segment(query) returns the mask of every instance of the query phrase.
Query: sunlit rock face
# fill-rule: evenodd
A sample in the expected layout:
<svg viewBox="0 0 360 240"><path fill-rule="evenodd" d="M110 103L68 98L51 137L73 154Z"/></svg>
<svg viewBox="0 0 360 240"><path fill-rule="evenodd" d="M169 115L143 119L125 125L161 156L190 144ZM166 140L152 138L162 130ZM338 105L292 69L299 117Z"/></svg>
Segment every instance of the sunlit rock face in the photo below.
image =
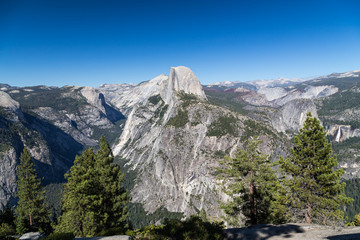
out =
<svg viewBox="0 0 360 240"><path fill-rule="evenodd" d="M66 86L62 88L39 86L34 87L20 88L8 87L8 93L0 91L0 127L1 133L0 150L0 210L10 200L14 200L16 185L16 170L21 152L25 146L33 158L39 176L45 184L64 181L64 175L72 165L75 157L83 148L97 146L98 136L95 135L96 131L106 133L112 131L120 135L120 131L115 122L125 117L118 110L107 104L102 93L93 88L87 87Z"/></svg>
<svg viewBox="0 0 360 240"><path fill-rule="evenodd" d="M271 119L272 124L275 129L280 132L287 132L285 131L297 132L303 125L305 121L308 112L312 113L313 116L317 117L317 110L315 105L312 100L306 99L294 99L296 100L289 101L278 110Z"/></svg>
<svg viewBox="0 0 360 240"><path fill-rule="evenodd" d="M232 155L243 143L247 139L245 135L248 117L217 106L212 105L207 102L207 98L198 79L190 69L185 67L175 67L170 70L169 77L162 75L148 82L136 86L126 93L127 97L117 97L123 104L130 103L122 107L127 109L131 106L123 132L118 141L113 147L114 155L126 159L129 167L139 173L134 187L132 191L132 201L143 203L146 211L152 212L162 206L166 207L169 211L184 212L187 216L196 213L197 209L205 209L209 216L221 216L217 201L226 197L219 190L213 171L218 164L218 160L228 154ZM264 140L261 147L266 153L271 154L275 152L276 146L283 146L278 141L263 133L259 133L260 138ZM221 125L224 118L232 121L232 131L222 134L213 134L214 128L223 129ZM106 98L111 99L107 94L109 87L104 92ZM141 96L137 103L135 103L135 96ZM113 102L117 106L116 98L111 98ZM268 124L263 125L273 131ZM137 91L135 95L132 91Z"/></svg>

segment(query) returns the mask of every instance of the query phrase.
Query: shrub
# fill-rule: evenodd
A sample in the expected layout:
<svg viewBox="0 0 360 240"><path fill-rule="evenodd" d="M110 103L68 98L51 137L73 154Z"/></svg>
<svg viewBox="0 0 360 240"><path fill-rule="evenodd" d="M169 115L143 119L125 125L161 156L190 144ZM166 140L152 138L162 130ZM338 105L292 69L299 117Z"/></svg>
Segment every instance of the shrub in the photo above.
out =
<svg viewBox="0 0 360 240"><path fill-rule="evenodd" d="M232 136L237 136L237 120L234 116L230 115L226 116L220 116L216 121L212 122L210 126L209 127L209 131L207 132L207 136L218 136L216 137L224 136L227 134L228 134Z"/></svg>
<svg viewBox="0 0 360 240"><path fill-rule="evenodd" d="M127 229L121 228L108 228L110 229L105 229L101 231L96 235L98 236L106 236L121 235L126 233Z"/></svg>
<svg viewBox="0 0 360 240"><path fill-rule="evenodd" d="M2 223L0 226L0 238L3 239L5 238L6 239L5 237L9 235L15 234L15 232L16 232L14 227L7 223Z"/></svg>
<svg viewBox="0 0 360 240"><path fill-rule="evenodd" d="M177 128L184 127L189 120L188 119L188 113L185 109L184 111L180 109L179 108L177 115L172 118L168 121L167 125L173 126Z"/></svg>
<svg viewBox="0 0 360 240"><path fill-rule="evenodd" d="M158 232L161 231L164 226L150 225L148 226L141 228L143 229L138 230L135 232L133 237L136 239L158 239L156 240L164 239L164 238L160 236Z"/></svg>
<svg viewBox="0 0 360 240"><path fill-rule="evenodd" d="M158 95L160 94L149 97L148 101L154 105L155 105L161 101L162 101L162 99L160 95Z"/></svg>
<svg viewBox="0 0 360 240"><path fill-rule="evenodd" d="M220 240L224 239L223 228L224 227L223 222L210 222L202 220L199 216L194 216L194 215L189 218L183 221L174 219L170 220L165 219L164 227L156 231L159 237L181 240L193 239L204 240Z"/></svg>

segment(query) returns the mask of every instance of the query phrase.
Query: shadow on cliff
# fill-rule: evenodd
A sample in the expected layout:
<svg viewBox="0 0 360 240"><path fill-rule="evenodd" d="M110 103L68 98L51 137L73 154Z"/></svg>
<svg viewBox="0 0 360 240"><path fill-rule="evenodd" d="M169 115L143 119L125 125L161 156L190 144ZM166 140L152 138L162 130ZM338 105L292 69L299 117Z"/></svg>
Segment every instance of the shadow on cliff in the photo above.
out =
<svg viewBox="0 0 360 240"><path fill-rule="evenodd" d="M38 170L39 176L43 178L43 182L45 185L52 182L64 182L64 175L73 164L76 155L80 153L84 148L84 146L78 142L70 135L64 132L64 131L50 123L25 112L24 114L27 128L32 129L38 132L46 142L46 144L50 150L49 157L50 162L46 163L38 161L35 161L36 167Z"/></svg>
<svg viewBox="0 0 360 240"><path fill-rule="evenodd" d="M276 226L276 225L259 224L251 227L226 229L225 231L227 238L225 239L238 240L265 240L275 236L279 236L285 238L291 238L294 234L306 232L300 226L289 224Z"/></svg>
<svg viewBox="0 0 360 240"><path fill-rule="evenodd" d="M330 236L325 239L334 240L351 240L360 239L360 233L355 233L351 234L347 234L341 235Z"/></svg>

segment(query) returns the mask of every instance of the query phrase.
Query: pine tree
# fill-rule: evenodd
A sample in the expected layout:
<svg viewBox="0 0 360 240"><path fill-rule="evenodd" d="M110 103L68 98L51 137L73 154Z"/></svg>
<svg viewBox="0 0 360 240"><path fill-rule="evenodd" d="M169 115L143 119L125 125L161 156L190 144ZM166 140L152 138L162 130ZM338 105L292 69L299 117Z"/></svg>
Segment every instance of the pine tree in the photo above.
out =
<svg viewBox="0 0 360 240"><path fill-rule="evenodd" d="M59 224L56 228L56 232L72 232L77 236L93 236L101 231L105 231L111 228L120 228L124 230L127 228L126 222L128 215L126 207L129 201L129 197L122 185L123 176L118 165L113 164L114 157L110 148L104 137L100 137L100 150L95 154L91 148L83 152L82 156L77 156L74 163L69 172L64 176L68 181L65 185L62 201L62 215L59 220Z"/></svg>
<svg viewBox="0 0 360 240"><path fill-rule="evenodd" d="M96 218L99 214L100 202L99 190L95 168L95 155L91 147L83 152L81 156L76 156L74 163L69 172L65 176L67 182L64 187L64 191L62 197L62 214L59 219L59 223L56 227L55 232L72 232L77 236L84 237L93 236L97 230Z"/></svg>
<svg viewBox="0 0 360 240"><path fill-rule="evenodd" d="M109 145L104 136L100 137L100 150L96 153L95 157L96 161L96 168L98 173L99 181L101 192L101 208L102 218L100 224L103 229L118 228L127 228L128 226L126 221L128 217L127 206L129 201L129 197L126 191L122 185L123 183L123 175L118 165L113 164L114 158L113 154Z"/></svg>
<svg viewBox="0 0 360 240"><path fill-rule="evenodd" d="M280 195L276 194L282 190L276 175L272 169L268 156L263 154L258 150L260 141L256 139L245 143L245 149L238 149L234 158L227 156L223 160L219 161L222 167L218 168L218 179L221 180L221 186L225 193L231 197L231 200L221 203L220 206L226 214L228 223L235 226L239 225L239 217L241 213L245 216L245 223L252 225L262 223L280 223L284 221L285 211L286 210L280 201Z"/></svg>
<svg viewBox="0 0 360 240"><path fill-rule="evenodd" d="M325 224L328 220L343 220L344 213L339 208L341 204L351 203L352 199L345 196L344 191L345 183L340 183L340 179L344 172L344 169L335 169L338 163L336 156L333 155L331 145L326 138L326 133L322 127L319 120L308 112L307 118L302 129L300 129L300 133L294 138L294 146L291 150L291 156L285 160L280 158L280 167L287 177L284 181L284 184L289 190L288 200L291 207L294 211L294 215L299 215L304 218L306 223L310 223L314 219L321 221Z"/></svg>
<svg viewBox="0 0 360 240"><path fill-rule="evenodd" d="M16 172L17 176L17 196L19 199L15 210L16 220L15 218L16 225L16 229L19 234L30 231L42 231L47 232L49 229L49 213L46 205L44 201L45 195L45 190L41 186L41 182L37 175L34 164L29 153L25 147L20 157L20 163Z"/></svg>

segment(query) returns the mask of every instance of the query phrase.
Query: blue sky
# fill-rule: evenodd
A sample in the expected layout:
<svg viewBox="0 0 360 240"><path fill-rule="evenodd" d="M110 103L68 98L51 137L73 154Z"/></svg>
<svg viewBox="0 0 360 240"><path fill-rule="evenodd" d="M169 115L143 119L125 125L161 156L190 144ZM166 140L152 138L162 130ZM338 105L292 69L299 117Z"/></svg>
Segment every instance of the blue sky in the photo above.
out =
<svg viewBox="0 0 360 240"><path fill-rule="evenodd" d="M0 0L0 82L16 86L45 85L58 86L71 85L97 86L103 83L138 83L152 78L162 73L168 74L171 66L183 65L191 68L203 84L221 81L243 81L283 77L292 78L301 78L360 69L360 1L355 0L271 1L243 0L233 1L186 1L149 1L131 0L127 1L93 0L30 0L26 1L10 0Z"/></svg>

